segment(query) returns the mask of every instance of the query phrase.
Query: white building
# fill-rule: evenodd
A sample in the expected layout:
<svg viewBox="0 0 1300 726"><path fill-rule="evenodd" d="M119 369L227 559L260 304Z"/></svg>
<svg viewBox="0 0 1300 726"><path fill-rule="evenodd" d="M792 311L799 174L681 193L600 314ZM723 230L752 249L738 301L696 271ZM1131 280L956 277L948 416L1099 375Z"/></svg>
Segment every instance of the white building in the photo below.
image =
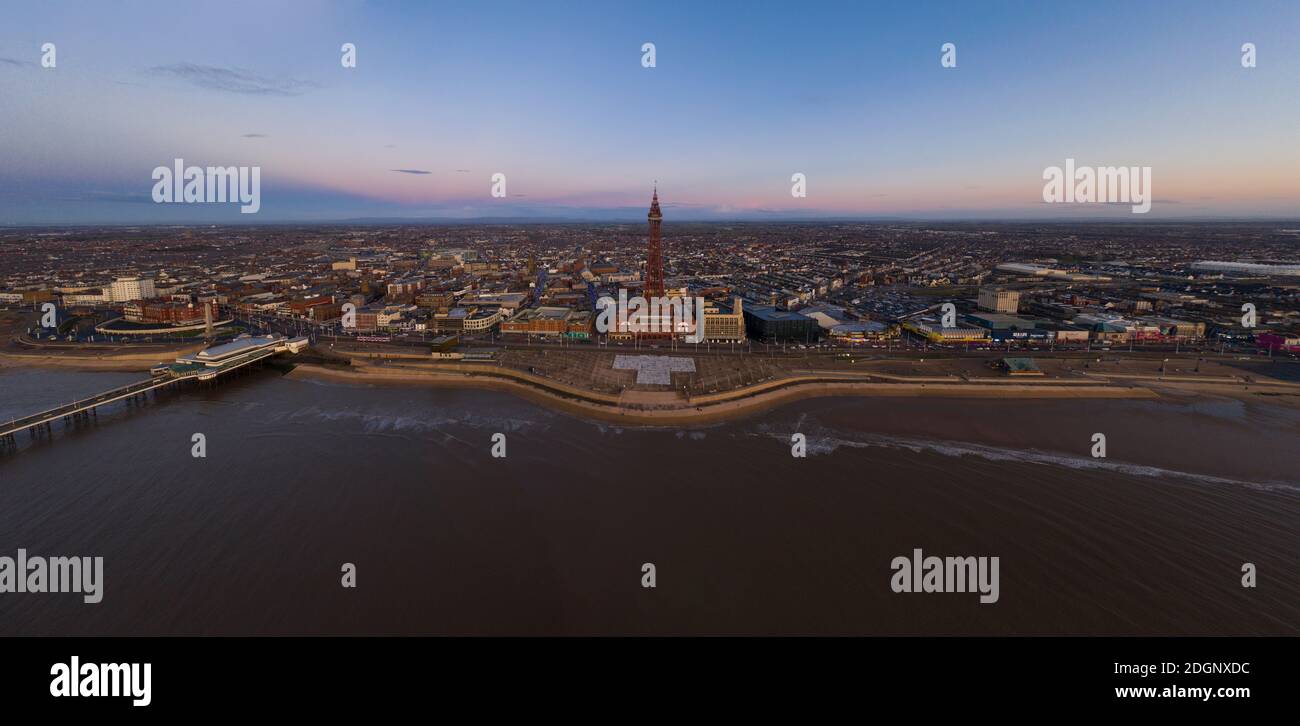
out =
<svg viewBox="0 0 1300 726"><path fill-rule="evenodd" d="M993 288L980 288L977 302L979 309L1000 313L1014 314L1018 312L1019 298L1019 291L1001 290Z"/></svg>
<svg viewBox="0 0 1300 726"><path fill-rule="evenodd" d="M157 296L152 279L136 277L123 277L118 279L105 289L105 296L109 302L125 302L151 299Z"/></svg>

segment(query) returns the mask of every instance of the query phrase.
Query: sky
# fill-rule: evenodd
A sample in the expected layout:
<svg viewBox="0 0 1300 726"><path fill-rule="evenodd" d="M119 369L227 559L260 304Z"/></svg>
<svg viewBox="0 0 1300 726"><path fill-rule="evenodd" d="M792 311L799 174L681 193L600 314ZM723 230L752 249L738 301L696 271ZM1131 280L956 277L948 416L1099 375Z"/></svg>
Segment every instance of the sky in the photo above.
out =
<svg viewBox="0 0 1300 726"><path fill-rule="evenodd" d="M667 223L673 220L1135 218L1126 204L1044 204L1044 170L1073 158L1079 166L1151 166L1154 204L1146 218L1300 218L1300 2L850 2L604 1L592 2L89 2L8 3L0 27L0 225L54 224L326 221L365 218L458 219L480 218L642 220L657 181ZM153 170L181 158L187 165L260 167L261 208L241 215L236 204L155 204ZM1257 67L1242 68L1242 46L1255 43ZM956 45L956 68L941 66L944 43ZM356 68L341 64L343 43L356 45ZM41 66L44 43L55 43L55 68ZM806 178L806 197L790 195L796 172ZM655 67L641 65L646 42L655 44ZM491 196L496 173L505 174L505 197Z"/></svg>

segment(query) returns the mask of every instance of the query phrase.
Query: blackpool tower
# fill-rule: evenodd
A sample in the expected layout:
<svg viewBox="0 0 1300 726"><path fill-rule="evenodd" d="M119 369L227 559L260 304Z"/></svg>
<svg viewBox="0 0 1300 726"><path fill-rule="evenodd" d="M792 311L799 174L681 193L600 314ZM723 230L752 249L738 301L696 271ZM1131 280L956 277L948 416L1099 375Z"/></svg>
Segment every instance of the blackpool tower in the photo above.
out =
<svg viewBox="0 0 1300 726"><path fill-rule="evenodd" d="M649 239L645 288L645 298L661 297L664 295L664 285L661 231L662 216L657 195L657 183L653 195L648 215L649 227Z"/></svg>

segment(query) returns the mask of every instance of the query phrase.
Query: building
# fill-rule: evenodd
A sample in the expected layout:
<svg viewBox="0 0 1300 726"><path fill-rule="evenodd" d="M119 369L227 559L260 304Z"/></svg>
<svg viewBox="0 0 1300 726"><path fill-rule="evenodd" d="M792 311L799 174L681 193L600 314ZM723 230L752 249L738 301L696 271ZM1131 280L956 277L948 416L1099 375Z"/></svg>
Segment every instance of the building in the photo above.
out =
<svg viewBox="0 0 1300 726"><path fill-rule="evenodd" d="M738 296L734 301L734 305L731 309L715 304L706 305L704 309L703 324L703 341L708 342L719 342L726 343L743 342L746 338L746 332L743 301Z"/></svg>
<svg viewBox="0 0 1300 726"><path fill-rule="evenodd" d="M123 277L114 281L105 291L108 302L127 302L137 300L147 300L157 297L153 280L139 277Z"/></svg>
<svg viewBox="0 0 1300 726"><path fill-rule="evenodd" d="M451 307L455 304L455 294L448 292L422 292L416 296L416 304L422 307L437 309Z"/></svg>
<svg viewBox="0 0 1300 726"><path fill-rule="evenodd" d="M574 312L568 308L558 307L537 307L523 310L501 324L501 333L506 334L551 335L562 335L568 332L570 315Z"/></svg>
<svg viewBox="0 0 1300 726"><path fill-rule="evenodd" d="M1255 340L1258 346L1262 349L1277 352L1300 353L1300 336L1269 332L1255 335Z"/></svg>
<svg viewBox="0 0 1300 726"><path fill-rule="evenodd" d="M836 340L853 342L885 340L894 337L897 333L896 328L878 321L853 321L839 324L831 328L829 332L832 340Z"/></svg>
<svg viewBox="0 0 1300 726"><path fill-rule="evenodd" d="M969 326L942 327L939 321L928 318L914 319L905 321L903 328L923 337L934 343L967 343L984 342L989 340L990 333L987 329Z"/></svg>
<svg viewBox="0 0 1300 726"><path fill-rule="evenodd" d="M1041 321L1036 324L1037 329L1049 331L1053 334L1056 343L1060 344L1075 343L1086 343L1090 337L1090 331L1085 327L1052 321Z"/></svg>
<svg viewBox="0 0 1300 726"><path fill-rule="evenodd" d="M821 333L821 327L817 320L793 311L783 310L770 306L751 306L742 310L747 333L754 339L766 342L792 342L809 343L817 341Z"/></svg>
<svg viewBox="0 0 1300 726"><path fill-rule="evenodd" d="M196 353L181 356L176 359L177 363L186 366L208 368L221 368L245 363L257 358L283 351L296 353L308 346L309 340L304 337L287 338L278 334L263 336L252 336L248 334L242 334L229 342L209 347Z"/></svg>
<svg viewBox="0 0 1300 726"><path fill-rule="evenodd" d="M395 298L408 295L416 295L424 286L426 281L422 278L407 278L387 283L386 296L389 298Z"/></svg>
<svg viewBox="0 0 1300 726"><path fill-rule="evenodd" d="M1010 376L1018 377L1039 376L1044 375L1043 371L1039 368L1033 359L1029 358L1012 357L1010 358L1003 358L998 361L998 368L1004 371Z"/></svg>
<svg viewBox="0 0 1300 726"><path fill-rule="evenodd" d="M977 303L979 309L999 313L1008 313L1013 314L1018 312L1020 292L993 288L980 288Z"/></svg>
<svg viewBox="0 0 1300 726"><path fill-rule="evenodd" d="M412 324L404 321L404 316L417 310L414 305L392 305L388 306L369 306L357 309L352 323L349 327L347 315L343 319L343 328L348 329L354 329L359 332L366 332L399 328L411 329Z"/></svg>
<svg viewBox="0 0 1300 726"><path fill-rule="evenodd" d="M844 308L831 305L816 305L802 308L799 312L818 321L819 325L823 330L828 331L839 325L853 321Z"/></svg>
<svg viewBox="0 0 1300 726"><path fill-rule="evenodd" d="M470 293L461 298L459 304L464 307L480 307L495 306L503 308L508 313L518 309L529 299L529 294L521 292L506 292L504 293Z"/></svg>
<svg viewBox="0 0 1300 726"><path fill-rule="evenodd" d="M347 325L347 318L344 318L344 328L351 327L360 332L370 332L379 329L379 313L376 309L364 308L356 311L352 326Z"/></svg>
<svg viewBox="0 0 1300 726"><path fill-rule="evenodd" d="M309 319L318 323L322 323L337 320L341 318L343 312L341 303L329 302L317 305L313 305L307 309L306 315Z"/></svg>
<svg viewBox="0 0 1300 726"><path fill-rule="evenodd" d="M207 304L154 301L130 301L124 307L124 317L127 322L142 324L156 324L180 326L195 324L206 320L205 308L211 308L211 319L218 318L215 301Z"/></svg>
<svg viewBox="0 0 1300 726"><path fill-rule="evenodd" d="M1239 262L1215 261L1199 261L1191 264L1191 268L1196 271L1211 272L1224 272L1245 275L1284 276L1300 276L1300 265L1292 264L1270 264Z"/></svg>
<svg viewBox="0 0 1300 726"><path fill-rule="evenodd" d="M1205 322L1179 320L1163 317L1148 317L1139 319L1138 322L1154 326L1160 329L1162 335L1166 337L1188 339L1199 339L1205 337L1206 327Z"/></svg>
<svg viewBox="0 0 1300 726"><path fill-rule="evenodd" d="M575 311L571 313L566 323L565 337L574 339L587 340L591 338L594 326L595 318L591 311Z"/></svg>
<svg viewBox="0 0 1300 726"><path fill-rule="evenodd" d="M1088 326L1092 330L1093 338L1100 341L1125 342L1132 340L1157 340L1163 337L1161 329L1157 326L1125 319L1119 316L1100 313L1079 314L1072 322L1076 325Z"/></svg>
<svg viewBox="0 0 1300 726"><path fill-rule="evenodd" d="M331 319L329 307L333 305L333 297L321 296L291 301L287 305L288 313L294 317L320 320ZM322 309L321 314L317 314L318 307ZM338 317L337 313L331 317Z"/></svg>
<svg viewBox="0 0 1300 726"><path fill-rule="evenodd" d="M440 333L480 333L490 330L504 318L504 310L499 307L468 307L460 306L433 315L429 321L430 330Z"/></svg>
<svg viewBox="0 0 1300 726"><path fill-rule="evenodd" d="M1106 276L1077 273L1065 270L1050 268L1041 265L1022 263L1004 263L996 266L997 272L1021 276L1031 276L1035 278L1081 282L1110 282L1111 278Z"/></svg>
<svg viewBox="0 0 1300 726"><path fill-rule="evenodd" d="M91 306L103 304L109 301L108 297L101 292L91 293L66 293L62 295L63 304L66 306L87 305Z"/></svg>
<svg viewBox="0 0 1300 726"><path fill-rule="evenodd" d="M1056 337L1049 321L1042 321L1015 315L988 312L990 313L975 313L965 316L966 321L989 331L989 336L992 340L1000 342L1013 340L1050 341Z"/></svg>

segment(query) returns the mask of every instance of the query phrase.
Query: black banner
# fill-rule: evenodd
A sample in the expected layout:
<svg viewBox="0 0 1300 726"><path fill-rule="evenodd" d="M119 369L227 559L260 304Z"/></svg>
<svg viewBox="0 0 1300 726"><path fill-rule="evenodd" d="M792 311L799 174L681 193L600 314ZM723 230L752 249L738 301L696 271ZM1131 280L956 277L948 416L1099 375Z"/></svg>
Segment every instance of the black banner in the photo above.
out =
<svg viewBox="0 0 1300 726"><path fill-rule="evenodd" d="M140 715L239 715L265 709L327 714L428 709L431 704L482 709L573 701L576 708L625 698L630 713L696 699L730 703L741 709L849 707L865 711L898 706L917 715L953 711L970 715L1012 713L1022 706L1099 709L1113 713L1275 708L1295 702L1295 640L1270 638L924 638L768 639L726 638L662 639L265 638L45 639L19 638L4 641L6 657L0 663L6 704L51 716L97 713Z"/></svg>

